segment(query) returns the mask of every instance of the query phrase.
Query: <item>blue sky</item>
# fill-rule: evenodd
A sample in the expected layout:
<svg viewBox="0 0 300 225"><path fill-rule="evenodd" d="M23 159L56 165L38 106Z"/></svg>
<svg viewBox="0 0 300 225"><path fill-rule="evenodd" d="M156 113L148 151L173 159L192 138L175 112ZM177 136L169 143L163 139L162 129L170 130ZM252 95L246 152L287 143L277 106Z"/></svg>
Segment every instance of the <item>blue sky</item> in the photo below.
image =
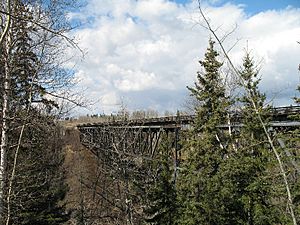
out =
<svg viewBox="0 0 300 225"><path fill-rule="evenodd" d="M235 4L241 4L245 5L245 11L250 14L253 14L267 10L274 9L283 9L289 6L296 7L300 7L300 0L233 0L229 1L223 0L214 0L210 2L217 2L213 5L220 6L227 3L228 2ZM190 2L190 0L172 0L174 1L181 4L185 4Z"/></svg>
<svg viewBox="0 0 300 225"><path fill-rule="evenodd" d="M75 76L80 82L88 99L93 99L96 103L89 114L117 111L123 101L130 111L145 109L156 110L160 112L167 110L175 113L177 109L184 110L183 106L189 93L185 86L192 86L196 78L197 71L201 70L198 61L202 59L205 53L210 35L200 24L204 25L200 17L195 1L179 0L174 1L168 0L86 0L87 4L84 8L70 14L70 18L85 25L73 31L72 35L76 37L80 47L86 52L85 59L74 57L71 67L75 64ZM249 50L260 68L260 74L262 78L260 88L268 97L268 101L273 104L279 106L289 105L293 103L292 97L299 94L295 89L300 82L298 68L300 57L300 46L297 42L300 38L300 8L298 4L300 0L254 0L250 1L235 0L231 1L217 0L208 0L216 4L205 6L204 10L212 25L217 31L220 38L237 26L236 30L225 40L224 45L228 49L235 45L229 54L238 67L244 55L246 46Z"/></svg>

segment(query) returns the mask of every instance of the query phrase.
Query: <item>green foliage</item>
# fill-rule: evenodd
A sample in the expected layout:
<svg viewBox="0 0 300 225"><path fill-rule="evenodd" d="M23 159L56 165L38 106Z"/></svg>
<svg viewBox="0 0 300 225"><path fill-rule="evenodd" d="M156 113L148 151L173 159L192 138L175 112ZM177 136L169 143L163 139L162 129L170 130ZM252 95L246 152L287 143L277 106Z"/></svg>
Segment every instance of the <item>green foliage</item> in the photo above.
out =
<svg viewBox="0 0 300 225"><path fill-rule="evenodd" d="M153 186L151 186L147 194L147 199L150 203L145 212L147 216L146 221L147 223L161 225L175 225L178 212L177 194L176 193L174 181L174 170L171 169L174 164L173 164L171 156L172 144L170 139L167 135L163 135L162 142L159 149L160 149L158 157L153 161L153 167L157 169L158 173Z"/></svg>
<svg viewBox="0 0 300 225"><path fill-rule="evenodd" d="M216 126L225 120L226 115L225 108L229 106L229 101L225 94L225 87L223 83L222 78L220 74L220 70L222 63L217 60L218 54L214 47L214 42L210 38L209 42L209 46L205 54L205 58L203 61L199 61L200 65L203 67L204 71L197 73L197 81L194 88L188 87L192 95L196 98L199 103L200 107L197 107L196 110L197 116L195 122L195 128L197 132L214 130Z"/></svg>
<svg viewBox="0 0 300 225"><path fill-rule="evenodd" d="M266 96L260 92L258 86L261 79L258 77L259 71L255 66L252 58L251 58L249 53L247 53L243 60L243 66L241 69L240 74L243 80L241 85L246 89L243 96L239 99L242 104L242 109L241 113L243 124L245 124L243 131L252 135L265 136L261 134L263 133L262 126L256 115L255 107L260 114L264 122L268 122L267 114L269 113L269 108L265 106L265 102Z"/></svg>
<svg viewBox="0 0 300 225"><path fill-rule="evenodd" d="M220 185L216 185L218 180L218 173L221 165L227 153L222 142L224 134L218 131L217 126L226 121L228 108L230 104L229 99L225 93L225 89L220 72L221 63L217 60L218 53L214 49L214 42L210 39L208 48L203 61L199 61L204 70L203 72L198 72L197 81L194 88L188 88L200 103L200 107L197 108L197 113L194 125L195 129L191 131L189 137L184 145L187 159L183 161L179 187L180 191L179 198L183 206L181 212L180 224L223 224L224 220L222 220L219 201Z"/></svg>
<svg viewBox="0 0 300 225"><path fill-rule="evenodd" d="M285 145L280 147L284 148L285 155L285 161L289 169L289 182L292 184L291 187L293 195L293 203L295 207L296 217L297 217L297 221L300 221L300 176L299 178L300 171L299 160L300 138L300 129L296 127L296 129L290 131L286 133L282 133L278 136L281 140L281 144ZM300 117L299 113L294 115L290 116L290 119L300 122ZM294 100L297 105L300 105L300 98L295 97ZM300 94L300 84L297 88Z"/></svg>
<svg viewBox="0 0 300 225"><path fill-rule="evenodd" d="M242 224L259 224L263 225L289 223L282 211L280 198L281 194L274 182L274 174L278 173L274 163L274 158L269 149L262 125L258 119L254 107L258 109L264 121L268 121L269 108L264 105L265 95L260 93L258 87L259 83L258 72L250 56L246 54L240 74L244 80L242 86L247 88L244 94L240 99L241 113L243 126L232 131L219 130L218 125L226 124L229 112L230 102L226 96L219 69L223 65L216 60L217 54L213 48L213 44L211 40L204 61L199 62L204 68L204 73L198 73L198 82L194 88L189 88L194 96L201 102L200 106L197 110L197 116L194 124L195 128L189 135L184 145L185 157L180 178L178 197L182 206L180 210L179 224L187 224L191 225L202 224Z"/></svg>
<svg viewBox="0 0 300 225"><path fill-rule="evenodd" d="M274 204L274 200L276 191L272 184L270 170L272 170L273 163L272 162L273 158L268 146L263 128L258 118L254 106L260 113L264 122L268 121L267 115L269 109L264 107L265 95L260 93L258 86L260 80L258 77L258 71L255 67L250 55L246 54L240 74L243 79L245 90L244 96L241 97L240 102L242 106L241 114L243 126L239 130L238 134L233 135L237 142L233 143L234 150L222 164L218 174L221 185L219 200L226 210L222 213L222 217L225 218L224 224L274 224L282 222L280 216L280 210Z"/></svg>
<svg viewBox="0 0 300 225"><path fill-rule="evenodd" d="M33 80L36 79L37 73L38 64L38 60L36 56L33 52L31 44L33 43L32 39L29 37L28 26L27 22L23 20L13 20L14 25L11 31L15 34L14 37L14 43L12 47L13 50L11 56L11 64L14 65L11 71L11 87L12 91L11 96L12 96L11 101L12 107L23 107L29 103L30 93L32 90ZM14 8L15 11L18 12L18 16L26 18L28 16L29 10L20 1L16 1Z"/></svg>
<svg viewBox="0 0 300 225"><path fill-rule="evenodd" d="M65 213L64 205L59 204L66 194L67 188L64 182L64 173L62 167L63 160L62 149L62 143L59 130L53 122L54 118L42 113L45 107L53 107L52 101L44 100L45 90L56 83L49 70L47 76L52 77L47 80L41 78L42 68L51 65L41 61L49 58L46 45L50 43L50 39L45 39L46 32L38 34L38 31L34 24L29 22L33 15L33 9L32 2L22 1L13 1L12 7L12 11L14 15L9 33L9 57L7 56L9 79L10 90L8 94L8 108L9 118L5 118L8 122L9 127L8 136L7 164L5 173L7 178L6 183L5 198L10 198L10 201L4 202L7 208L10 207L10 224L60 224L68 219L69 215ZM5 219L7 215L7 210L5 209L2 216ZM12 176L14 168L14 160L16 160L15 168L16 174ZM10 197L8 191L10 183L12 184ZM1 52L1 57L5 53ZM3 70L0 75L3 76Z"/></svg>
<svg viewBox="0 0 300 225"><path fill-rule="evenodd" d="M1 203L5 208L1 210L1 225L8 216L10 216L10 224L60 224L68 220L69 215L65 213L65 209L61 202L66 194L67 188L64 181L64 172L62 168L63 158L61 133L53 122L54 118L42 112L49 111L58 105L53 98L49 99L49 92L54 93L63 90L66 95L66 88L70 86L72 73L62 73L61 65L62 61L60 57L62 53L61 41L66 38L62 36L69 28L66 23L63 4L65 0L53 1L49 5L44 1L29 1L15 0L3 4L3 11L10 4L11 21L8 32L0 46L0 87L3 97L0 101L2 112L0 116L2 133L5 138L7 130L8 135L1 150L5 157L1 159L6 165L3 172L5 185L5 196L1 196ZM15 168L16 174L12 173ZM10 187L12 193L9 195ZM5 85L7 89L3 91ZM3 198L7 202L2 202Z"/></svg>

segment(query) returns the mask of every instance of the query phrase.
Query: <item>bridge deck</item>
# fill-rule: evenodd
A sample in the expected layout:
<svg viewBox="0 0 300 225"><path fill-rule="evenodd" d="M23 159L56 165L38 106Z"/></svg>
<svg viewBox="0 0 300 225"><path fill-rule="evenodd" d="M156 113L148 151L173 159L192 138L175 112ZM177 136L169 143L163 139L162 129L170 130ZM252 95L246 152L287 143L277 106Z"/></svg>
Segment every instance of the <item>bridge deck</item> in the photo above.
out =
<svg viewBox="0 0 300 225"><path fill-rule="evenodd" d="M195 115L181 115L177 116L171 116L154 118L138 119L130 119L111 121L107 122L91 123L83 124L78 126L79 129L91 128L96 127L110 127L123 129L122 128L142 129L153 128L151 129L167 128L171 129L173 128L189 126L195 120ZM270 115L273 121L269 123L273 127L300 127L300 121L295 121L289 118L289 116L294 115L300 115L300 106L291 106L289 107L279 107L270 109ZM237 121L239 121L241 116L237 113L232 113L233 118ZM229 126L238 127L243 125L238 122L232 124ZM228 127L228 125L220 125L220 127Z"/></svg>

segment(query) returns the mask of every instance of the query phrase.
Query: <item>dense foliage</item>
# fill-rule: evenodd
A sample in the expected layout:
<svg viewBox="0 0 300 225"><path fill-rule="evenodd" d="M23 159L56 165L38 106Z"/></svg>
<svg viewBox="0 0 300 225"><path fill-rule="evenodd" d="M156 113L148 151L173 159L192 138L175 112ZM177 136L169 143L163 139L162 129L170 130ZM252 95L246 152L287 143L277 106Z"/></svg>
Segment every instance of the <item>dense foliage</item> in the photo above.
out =
<svg viewBox="0 0 300 225"><path fill-rule="evenodd" d="M162 141L160 145L158 157L152 162L153 167L158 171L157 175L147 192L147 197L148 205L145 211L146 215L146 222L148 223L160 225L161 224L169 225L173 225L177 224L178 212L179 205L178 204L176 191L175 187L176 183L176 175L173 173L176 173L174 166L175 165L171 157L172 155L172 139L166 135L162 136Z"/></svg>

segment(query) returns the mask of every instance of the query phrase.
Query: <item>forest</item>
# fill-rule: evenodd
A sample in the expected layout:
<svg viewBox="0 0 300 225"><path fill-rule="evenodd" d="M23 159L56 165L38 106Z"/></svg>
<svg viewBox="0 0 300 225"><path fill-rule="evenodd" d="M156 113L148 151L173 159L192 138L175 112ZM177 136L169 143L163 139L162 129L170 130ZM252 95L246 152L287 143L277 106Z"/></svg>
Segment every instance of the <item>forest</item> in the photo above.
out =
<svg viewBox="0 0 300 225"><path fill-rule="evenodd" d="M84 107L87 100L74 91L76 84L73 71L63 66L67 62L66 53L70 47L82 52L75 40L67 34L74 28L65 17L65 11L79 6L78 1L62 0L51 1L35 0L1 0L0 9L0 133L0 224L49 225L64 224L137 225L141 224L174 225L213 225L300 224L300 163L299 159L300 139L299 112L287 116L293 126L274 128L272 111L274 107L266 101L267 96L258 89L262 75L250 51L245 51L239 67L232 61L221 40L212 28L199 2L199 12L211 37L207 41L207 49L203 56L199 55L199 70L195 72L195 84L187 88L192 100L187 103L195 116L189 129L174 132L163 130L151 137L155 142L155 148L146 152L148 136L137 144L137 136L141 130L134 131L128 126L121 129L111 129L108 125L102 138L94 139L98 134L84 143L85 137L79 126L90 121L64 120L66 112L75 107ZM106 122L120 120L125 123L132 119L142 120L146 117L158 117L155 111L136 111L129 115L124 107L117 116L101 116ZM300 98L291 96L296 107L300 105ZM295 90L300 91L300 84L295 84ZM189 114L177 111L177 116ZM100 122L98 117L92 122Z"/></svg>

